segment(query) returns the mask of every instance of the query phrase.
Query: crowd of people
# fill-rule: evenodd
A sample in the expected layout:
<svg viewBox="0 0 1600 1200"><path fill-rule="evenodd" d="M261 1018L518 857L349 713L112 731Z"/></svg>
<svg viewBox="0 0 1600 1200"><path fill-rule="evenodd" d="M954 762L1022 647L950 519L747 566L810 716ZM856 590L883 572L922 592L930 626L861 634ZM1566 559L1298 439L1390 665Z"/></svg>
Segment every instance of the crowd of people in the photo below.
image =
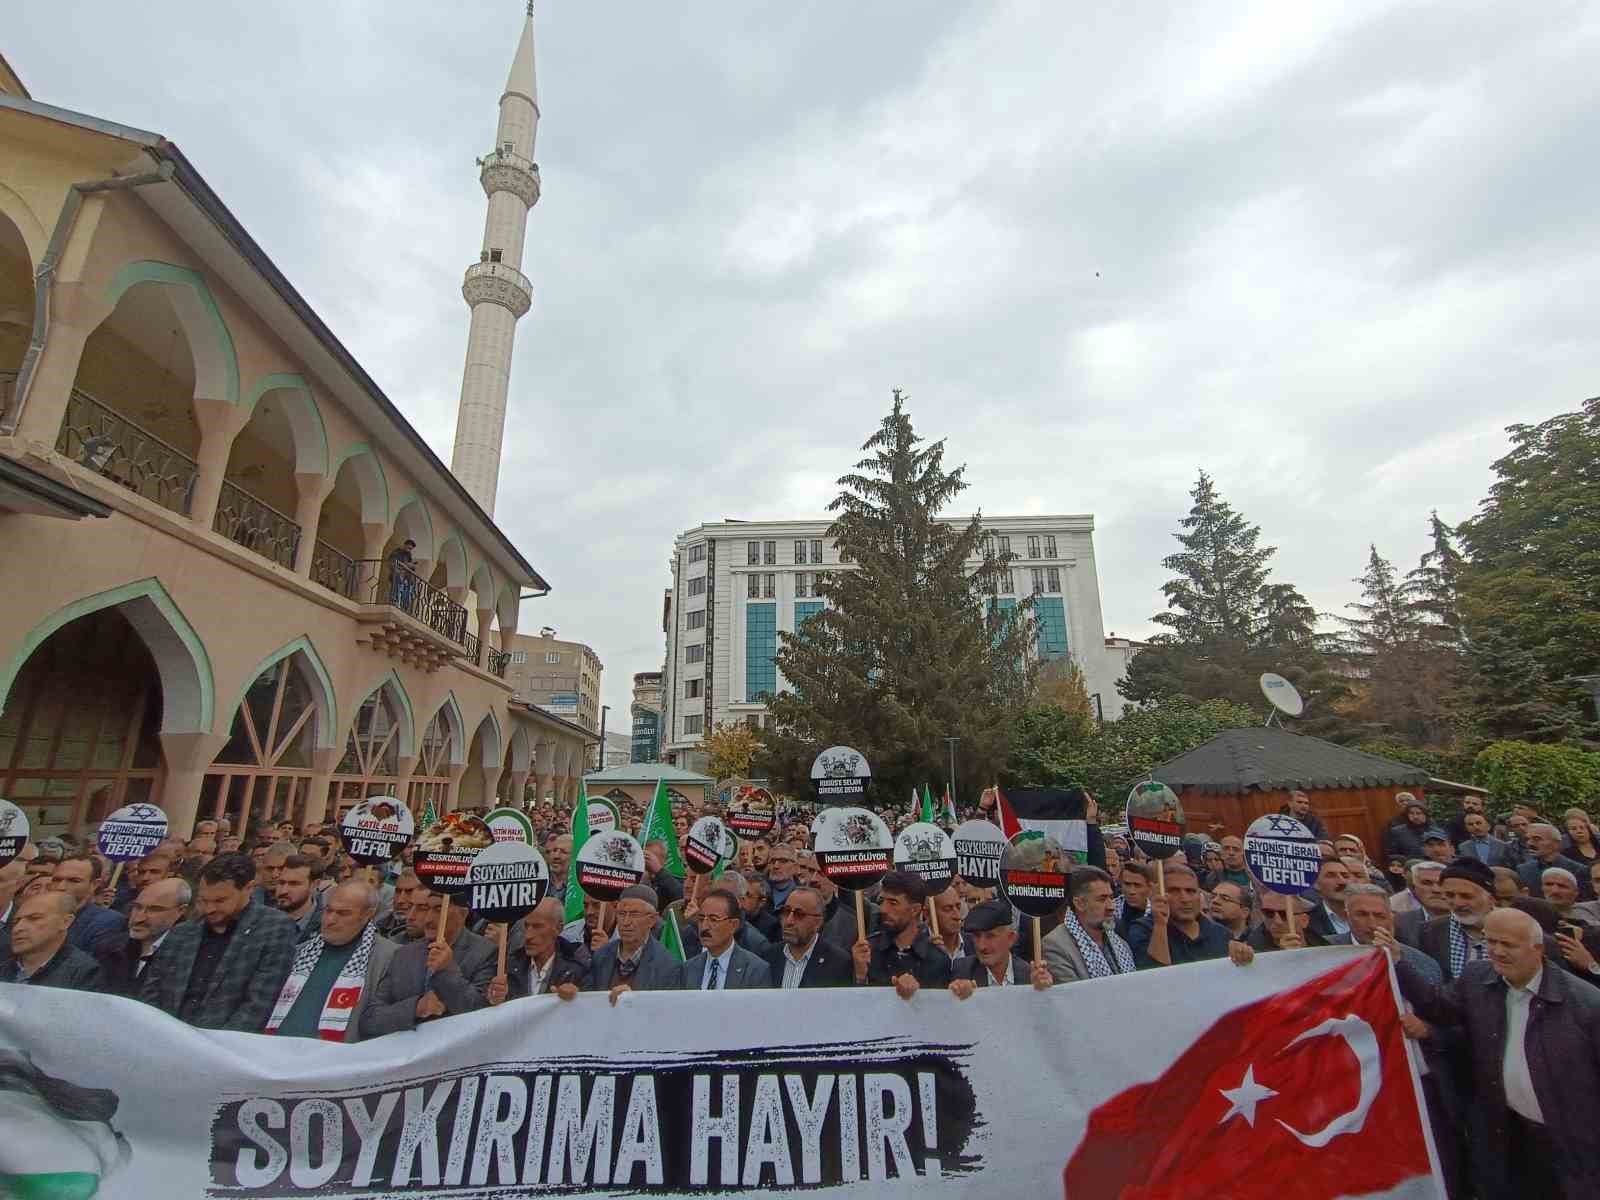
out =
<svg viewBox="0 0 1600 1200"><path fill-rule="evenodd" d="M1103 832L1090 799L1087 860L1070 872L1066 905L1041 922L1036 956L1031 918L1019 918L999 891L959 878L933 896L916 875L891 870L857 907L822 871L809 847L809 810L791 807L771 835L741 840L736 858L714 877L674 874L665 842L646 845L646 877L606 905L584 896L581 919L567 920L570 812L547 804L528 814L550 870L551 892L522 920L503 930L421 885L406 850L386 867L360 867L345 854L332 826L280 824L235 831L226 820L207 820L120 871L72 839L40 838L0 871L0 982L104 992L137 998L192 1026L349 1042L399 1034L454 1015L539 997L634 991L890 987L907 1000L923 989L944 989L963 1001L981 987L1047 988L1222 957L1246 969L1258 954L1342 944L1378 946L1393 956L1408 1010L1401 1021L1420 1052L1430 1122L1451 1196L1598 1195L1600 1178L1600 930L1600 838L1586 813L1572 809L1559 829L1518 805L1497 825L1474 796L1440 827L1404 792L1376 863L1355 835L1328 836L1307 794L1295 793L1288 808L1323 840L1314 890L1295 897L1260 888L1249 872L1240 835L1190 838L1183 854L1154 864L1115 829ZM711 802L688 802L673 817L679 841ZM624 802L622 824L637 833L644 813ZM1520 1190L1526 1178L1547 1182L1549 1190ZM498 939L509 949L501 972Z"/></svg>

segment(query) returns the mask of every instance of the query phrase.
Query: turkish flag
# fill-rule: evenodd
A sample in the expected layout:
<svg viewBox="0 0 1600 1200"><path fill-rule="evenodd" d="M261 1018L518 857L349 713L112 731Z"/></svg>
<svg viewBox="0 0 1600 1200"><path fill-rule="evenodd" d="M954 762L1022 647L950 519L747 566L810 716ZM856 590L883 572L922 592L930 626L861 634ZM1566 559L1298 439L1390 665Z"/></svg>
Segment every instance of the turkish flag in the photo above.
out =
<svg viewBox="0 0 1600 1200"><path fill-rule="evenodd" d="M1081 1142L1062 1173L1066 1200L1217 1200L1326 1200L1388 1193L1414 1179L1420 1195L1429 1195L1431 1167L1386 960L1376 951L1293 988L1223 1015L1155 1080L1123 1091L1092 1111Z"/></svg>

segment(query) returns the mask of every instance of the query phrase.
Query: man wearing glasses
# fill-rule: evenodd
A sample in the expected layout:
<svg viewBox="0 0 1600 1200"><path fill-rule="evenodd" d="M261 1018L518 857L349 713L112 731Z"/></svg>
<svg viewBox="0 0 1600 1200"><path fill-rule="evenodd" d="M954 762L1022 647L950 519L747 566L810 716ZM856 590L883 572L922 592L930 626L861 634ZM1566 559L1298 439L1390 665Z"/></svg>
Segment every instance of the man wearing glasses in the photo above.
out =
<svg viewBox="0 0 1600 1200"><path fill-rule="evenodd" d="M771 893L771 903L774 911L781 909L791 891L796 885L796 872L798 857L796 850L790 845L780 842L772 847L768 856L766 875Z"/></svg>
<svg viewBox="0 0 1600 1200"><path fill-rule="evenodd" d="M115 994L133 996L138 994L141 978L170 930L185 917L192 901L192 889L187 881L179 877L167 877L145 885L130 905L128 912L127 937L97 954L105 980L105 990Z"/></svg>
<svg viewBox="0 0 1600 1200"><path fill-rule="evenodd" d="M786 989L843 986L849 985L853 979L852 963L846 952L821 937L826 904L819 890L802 883L792 889L780 912L783 939L764 955L772 987Z"/></svg>
<svg viewBox="0 0 1600 1200"><path fill-rule="evenodd" d="M734 940L742 919L738 902L731 893L718 890L707 897L699 913L699 930L703 951L683 964L683 988L687 990L715 991L767 987L769 983L768 966L763 960L737 944Z"/></svg>
<svg viewBox="0 0 1600 1200"><path fill-rule="evenodd" d="M640 883L624 890L615 905L616 937L594 951L584 988L588 991L607 991L614 1006L625 990L676 990L682 986L683 967L653 935L658 921L658 902L655 890ZM737 925L731 925L728 934L730 938Z"/></svg>
<svg viewBox="0 0 1600 1200"><path fill-rule="evenodd" d="M1326 945L1325 941L1309 928L1314 903L1302 896L1288 896L1266 890L1259 899L1264 922L1252 930L1246 941L1252 949L1259 952L1294 949Z"/></svg>

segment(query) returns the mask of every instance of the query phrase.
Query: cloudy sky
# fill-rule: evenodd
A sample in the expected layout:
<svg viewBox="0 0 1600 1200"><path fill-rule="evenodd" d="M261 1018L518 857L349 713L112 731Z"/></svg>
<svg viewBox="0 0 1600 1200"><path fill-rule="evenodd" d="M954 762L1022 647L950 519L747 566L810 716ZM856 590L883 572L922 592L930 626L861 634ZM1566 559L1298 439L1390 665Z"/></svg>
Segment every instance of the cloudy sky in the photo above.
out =
<svg viewBox="0 0 1600 1200"><path fill-rule="evenodd" d="M1201 467L1279 550L1275 568L1329 612L1351 600L1369 540L1405 567L1422 551L1429 508L1458 521L1482 499L1508 423L1565 412L1596 391L1595 297L1600 295L1593 114L1600 109L1600 8L1590 3L1044 3L539 0L542 200L530 217L526 265L537 299L519 331L499 514L513 538L556 588L522 617L596 646L617 728L634 672L661 665L660 596L673 535L704 520L819 515L897 385L909 391L916 424L968 465L968 504L991 513L1093 512L1107 629L1148 633L1172 533ZM522 0L281 0L273 4L17 0L3 49L36 98L164 133L178 144L447 462L467 327L459 276L477 255L485 206L472 160L492 147L497 102L522 20Z"/></svg>

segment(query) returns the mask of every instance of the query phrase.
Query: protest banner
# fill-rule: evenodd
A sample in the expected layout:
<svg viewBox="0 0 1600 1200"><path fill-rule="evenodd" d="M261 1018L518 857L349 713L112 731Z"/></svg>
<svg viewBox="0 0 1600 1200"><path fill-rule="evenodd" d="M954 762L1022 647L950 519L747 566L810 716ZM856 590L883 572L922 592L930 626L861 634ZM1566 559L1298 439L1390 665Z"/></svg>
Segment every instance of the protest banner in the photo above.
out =
<svg viewBox="0 0 1600 1200"><path fill-rule="evenodd" d="M1155 780L1149 780L1135 786L1129 794L1126 811L1126 818L1132 842L1157 864L1157 880L1160 893L1165 894L1164 870L1162 865L1166 859L1181 853L1186 824L1181 804L1176 794L1165 784Z"/></svg>
<svg viewBox="0 0 1600 1200"><path fill-rule="evenodd" d="M585 894L605 904L615 902L625 889L642 881L645 871L644 850L635 838L624 832L592 833L576 856L578 885Z"/></svg>
<svg viewBox="0 0 1600 1200"><path fill-rule="evenodd" d="M909 873L921 880L928 898L946 890L954 874L955 852L951 836L932 822L913 822L896 835L893 856L894 868ZM936 907L930 902L924 910L933 938L938 939L941 935Z"/></svg>
<svg viewBox="0 0 1600 1200"><path fill-rule="evenodd" d="M534 831L532 823L526 814L519 809L511 807L498 807L487 813L484 819L496 843L518 841L530 846L534 844Z"/></svg>
<svg viewBox="0 0 1600 1200"><path fill-rule="evenodd" d="M821 872L838 887L854 893L859 938L866 939L866 924L863 891L879 881L891 866L894 844L894 838L885 822L875 813L862 808L824 808L812 822L813 849Z"/></svg>
<svg viewBox="0 0 1600 1200"><path fill-rule="evenodd" d="M701 875L714 871L719 863L731 859L735 851L731 832L718 817L708 815L698 819L689 829L684 852L685 863L690 870Z"/></svg>
<svg viewBox="0 0 1600 1200"><path fill-rule="evenodd" d="M468 870L466 903L473 912L496 926L498 958L497 976L506 974L507 925L526 917L546 895L550 882L547 862L536 848L520 840L503 840L483 849L474 858Z"/></svg>
<svg viewBox="0 0 1600 1200"><path fill-rule="evenodd" d="M1070 853L1056 841L1054 836L1039 830L1021 830L1008 842L1000 864L1000 889L1013 907L1032 918L1033 962L1043 961L1041 918L1055 914L1066 902L1069 876L1073 863Z"/></svg>
<svg viewBox="0 0 1600 1200"><path fill-rule="evenodd" d="M1049 989L991 988L966 1001L925 988L910 1006L889 988L626 993L613 1008L605 994L523 999L356 1044L193 1029L136 1000L53 988L11 988L0 1021L8 1131L0 1141L0 1174L22 1194L263 1199L359 1196L489 1198L547 1194L876 1196L913 1197L1272 1197L1291 1181L1294 1200L1370 1197L1409 1200L1440 1197L1384 957L1368 949L1345 947L1262 955L1247 969L1220 960L1170 968L1157 984L1144 972ZM1105 1038L1062 1036L1062 1030L1138 1030L1108 1051Z"/></svg>
<svg viewBox="0 0 1600 1200"><path fill-rule="evenodd" d="M96 833L96 849L103 857L116 864L142 859L154 851L167 836L169 824L165 811L152 804L139 802L116 809L100 823Z"/></svg>
<svg viewBox="0 0 1600 1200"><path fill-rule="evenodd" d="M1321 867L1321 850L1310 829L1300 821L1285 814L1269 814L1259 818L1247 828L1245 840L1245 858L1250 874L1269 890L1287 895L1299 895L1314 889Z"/></svg>
<svg viewBox="0 0 1600 1200"><path fill-rule="evenodd" d="M834 746L822 751L813 762L810 775L819 805L857 806L864 802L871 775L870 768L865 758L860 752L845 746Z"/></svg>
<svg viewBox="0 0 1600 1200"><path fill-rule="evenodd" d="M757 784L735 781L730 788L726 810L728 826L740 836L759 838L771 832L777 821L777 803L770 790Z"/></svg>
<svg viewBox="0 0 1600 1200"><path fill-rule="evenodd" d="M1000 863L1008 841L999 827L988 820L974 819L963 823L956 828L952 838L956 859L956 874L966 881L981 887L997 887L1000 879Z"/></svg>
<svg viewBox="0 0 1600 1200"><path fill-rule="evenodd" d="M409 809L396 795L369 796L351 807L339 824L339 835L345 850L357 862L364 865L382 865L392 860L409 843L415 832L415 821Z"/></svg>
<svg viewBox="0 0 1600 1200"><path fill-rule="evenodd" d="M620 820L619 811L616 805L604 798L588 798L587 807L588 828L592 834L618 829Z"/></svg>
<svg viewBox="0 0 1600 1200"><path fill-rule="evenodd" d="M8 800L0 799L0 867L5 866L19 855L28 841L30 827L26 815L21 808Z"/></svg>
<svg viewBox="0 0 1600 1200"><path fill-rule="evenodd" d="M468 874L473 860L479 852L494 844L493 835L481 817L452 811L420 832L413 858L413 869L424 886L444 897L435 940L442 940L452 897L460 895L469 889Z"/></svg>

